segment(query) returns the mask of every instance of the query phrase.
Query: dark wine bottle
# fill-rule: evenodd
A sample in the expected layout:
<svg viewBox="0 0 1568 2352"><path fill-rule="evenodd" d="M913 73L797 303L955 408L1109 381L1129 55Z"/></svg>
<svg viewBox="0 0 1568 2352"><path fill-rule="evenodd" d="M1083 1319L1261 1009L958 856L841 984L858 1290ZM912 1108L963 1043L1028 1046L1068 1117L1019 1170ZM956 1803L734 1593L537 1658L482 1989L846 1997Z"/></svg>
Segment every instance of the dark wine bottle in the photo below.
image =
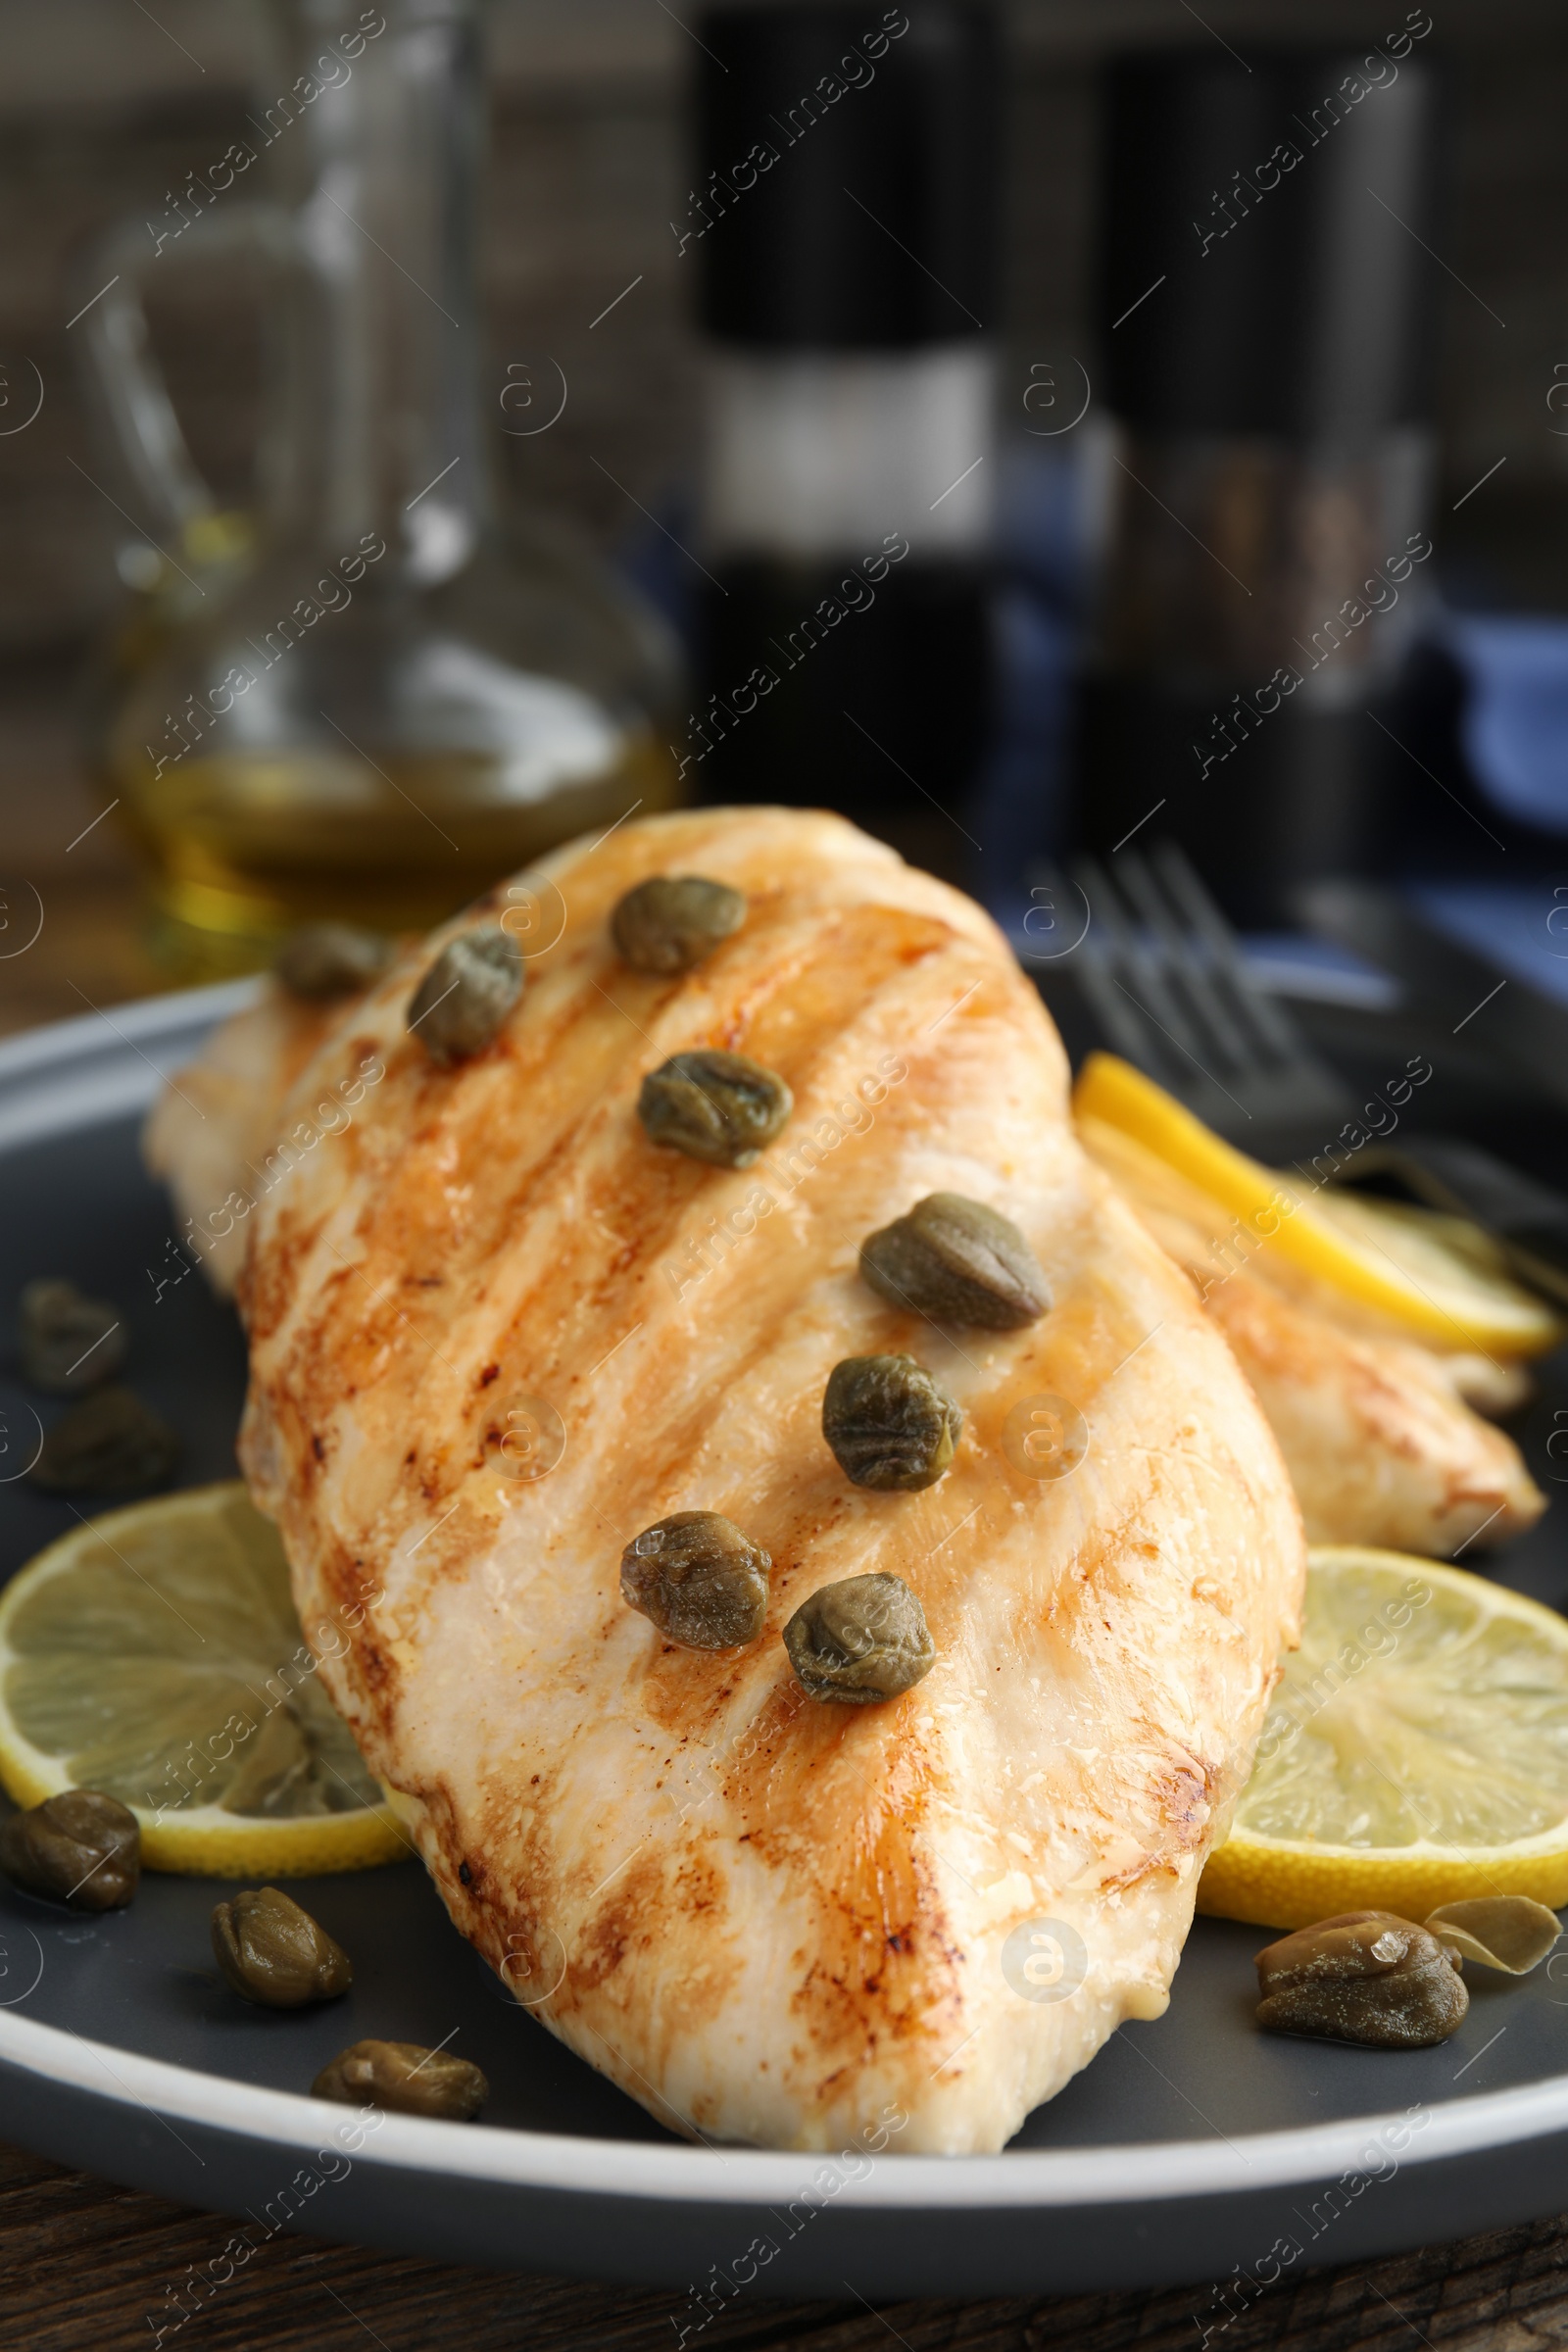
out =
<svg viewBox="0 0 1568 2352"><path fill-rule="evenodd" d="M907 7L821 5L710 8L699 20L698 172L677 235L696 263L706 352L698 514L697 704L688 720L687 782L700 799L834 807L928 866L958 873L968 847L961 822L984 743L990 695L989 553L994 476L996 37L988 12L951 0L907 0Z"/></svg>

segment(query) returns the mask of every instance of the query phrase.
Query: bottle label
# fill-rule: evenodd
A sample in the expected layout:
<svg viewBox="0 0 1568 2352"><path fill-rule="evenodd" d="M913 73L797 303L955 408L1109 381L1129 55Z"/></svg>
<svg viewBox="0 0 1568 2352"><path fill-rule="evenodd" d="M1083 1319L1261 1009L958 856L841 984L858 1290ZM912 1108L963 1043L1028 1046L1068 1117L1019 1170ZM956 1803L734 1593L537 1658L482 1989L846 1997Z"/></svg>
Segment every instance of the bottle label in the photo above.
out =
<svg viewBox="0 0 1568 2352"><path fill-rule="evenodd" d="M808 560L855 555L893 528L905 532L917 558L952 558L980 553L990 534L994 466L994 361L988 347L967 342L916 351L869 354L714 354L710 361L701 506L704 540L713 556Z"/></svg>

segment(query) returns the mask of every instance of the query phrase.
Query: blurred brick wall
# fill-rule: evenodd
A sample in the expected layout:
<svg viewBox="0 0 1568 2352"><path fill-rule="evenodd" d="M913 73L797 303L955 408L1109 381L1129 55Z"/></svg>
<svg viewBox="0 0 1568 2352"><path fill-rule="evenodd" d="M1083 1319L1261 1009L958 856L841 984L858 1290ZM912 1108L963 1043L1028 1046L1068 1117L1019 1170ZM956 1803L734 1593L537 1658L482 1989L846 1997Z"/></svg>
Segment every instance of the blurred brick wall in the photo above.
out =
<svg viewBox="0 0 1568 2352"><path fill-rule="evenodd" d="M46 386L37 422L0 443L0 849L27 872L63 871L64 846L102 803L80 774L74 689L81 647L111 597L118 517L75 467L104 476L76 394L67 322L81 297L71 271L85 240L117 215L162 216L166 191L219 156L243 122L255 31L247 0L161 0L151 16L126 0L0 0L0 357L9 416L22 416L35 363ZM491 0L492 157L483 223L483 285L496 386L508 360L552 352L568 371L571 398L558 427L534 439L501 439L502 466L515 494L565 509L603 542L638 522L593 458L649 505L678 477L692 435L693 356L686 277L667 225L684 193L681 119L690 38L657 0ZM1507 324L1500 328L1454 278L1443 273L1444 528L1500 559L1522 594L1568 605L1559 542L1568 526L1568 438L1555 437L1544 402L1554 364L1568 363L1568 12L1559 0L1429 0L1455 83L1454 195L1443 259ZM1009 221L1010 405L1036 360L1084 352L1096 62L1129 41L1222 38L1240 49L1267 35L1380 37L1403 22L1404 0L1204 0L1201 24L1180 0L1013 0ZM154 330L199 460L225 492L244 497L255 422L255 293L244 271L178 262L160 278ZM70 872L119 867L123 854L107 824L71 856ZM1501 456L1509 463L1457 518L1451 502ZM639 271L643 281L596 330L588 324Z"/></svg>
<svg viewBox="0 0 1568 2352"><path fill-rule="evenodd" d="M689 442L692 370L685 278L666 223L682 193L681 101L691 51L676 22L652 0L492 0L494 103L482 271L497 383L508 358L549 349L568 370L572 398L557 430L501 445L516 490L568 508L601 536L634 519L590 455L649 502L676 472ZM168 0L153 19L122 0L0 0L0 353L15 416L38 366L47 391L37 423L0 443L0 657L77 643L108 596L117 518L69 461L99 473L73 380L71 262L96 227L121 213L161 216L167 189L209 163L241 128L252 41L245 0ZM1563 243L1568 221L1568 12L1555 0L1431 0L1438 39L1457 68L1456 199L1446 260L1508 323L1502 330L1446 275L1443 400L1446 473L1463 486L1502 454L1510 461L1499 501L1563 481L1568 442L1549 433L1544 399L1554 362L1568 359ZM1021 385L1030 360L1082 342L1093 140L1092 76L1097 57L1131 40L1210 37L1177 0L1019 0L1010 12L1018 63L1011 78L1010 324ZM253 292L240 273L180 262L160 283L154 328L201 461L223 486L243 496L254 422ZM1397 0L1335 8L1319 0L1211 1L1202 14L1229 42L1289 31L1376 36L1401 21ZM587 324L639 270L644 281L593 334Z"/></svg>

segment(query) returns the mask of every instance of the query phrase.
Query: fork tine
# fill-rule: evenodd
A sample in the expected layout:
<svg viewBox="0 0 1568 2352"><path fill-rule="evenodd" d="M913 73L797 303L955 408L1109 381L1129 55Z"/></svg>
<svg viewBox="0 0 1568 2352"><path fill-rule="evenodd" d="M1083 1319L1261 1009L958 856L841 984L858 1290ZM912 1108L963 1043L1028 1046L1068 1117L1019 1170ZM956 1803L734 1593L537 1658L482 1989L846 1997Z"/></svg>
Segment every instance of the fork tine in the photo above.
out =
<svg viewBox="0 0 1568 2352"><path fill-rule="evenodd" d="M1318 1148L1317 1125L1336 1126L1350 1106L1348 1091L1250 976L1232 933L1193 869L1175 848L1160 843L1147 859L1138 851L1125 856L1116 879L1092 858L1077 859L1069 870L1091 912L1073 966L1086 1004L1109 1043L1216 1129L1257 1155L1286 1157ZM1054 870L1042 877L1058 889Z"/></svg>
<svg viewBox="0 0 1568 2352"><path fill-rule="evenodd" d="M1094 915L1099 915L1110 986L1135 1006L1144 1019L1188 1063L1208 1079L1200 1052L1201 1041L1194 1032L1183 1007L1170 991L1157 959L1144 944L1136 919L1123 905L1108 874L1092 858L1084 858L1073 871L1091 906L1091 937L1094 932ZM1177 1062L1177 1092L1190 1093L1191 1079ZM1156 1048L1157 1066L1172 1068L1168 1054ZM1131 988L1114 968L1118 963L1135 986ZM1141 1056L1144 1068L1152 1066L1146 1056Z"/></svg>
<svg viewBox="0 0 1568 2352"><path fill-rule="evenodd" d="M1090 922L1073 957L1072 968L1089 1005L1113 1047L1138 1066L1167 1074L1169 1066L1156 1031L1142 1016L1135 1001L1115 985L1111 968L1115 960L1113 945L1106 940L1103 923L1097 937L1094 905L1081 878L1076 881L1090 906ZM1057 868L1048 863L1038 867L1039 880L1055 896L1065 899L1069 887Z"/></svg>
<svg viewBox="0 0 1568 2352"><path fill-rule="evenodd" d="M1162 842L1154 849L1168 891L1191 928L1204 941L1235 1015L1250 1030L1271 1060L1318 1070L1321 1066L1298 1027L1273 998L1256 984L1241 961L1235 937L1192 864L1174 842ZM1255 1060L1255 1054L1243 1054L1244 1062Z"/></svg>
<svg viewBox="0 0 1568 2352"><path fill-rule="evenodd" d="M1235 936L1188 860L1172 842L1155 849L1168 893L1185 913L1190 928L1182 933L1182 954L1189 964L1207 952L1211 981L1250 1040L1234 1073L1256 1149L1264 1149L1266 1128L1292 1151L1303 1130L1309 1131L1320 1121L1335 1127L1352 1105L1346 1083L1316 1054L1285 1008L1256 983L1243 961Z"/></svg>
<svg viewBox="0 0 1568 2352"><path fill-rule="evenodd" d="M1166 899L1155 873L1138 853L1127 854L1121 875L1124 888L1158 942L1173 983L1182 989L1195 1017L1200 1038L1210 1057L1233 1071L1247 1071L1255 1061L1255 1052L1213 981L1209 969Z"/></svg>

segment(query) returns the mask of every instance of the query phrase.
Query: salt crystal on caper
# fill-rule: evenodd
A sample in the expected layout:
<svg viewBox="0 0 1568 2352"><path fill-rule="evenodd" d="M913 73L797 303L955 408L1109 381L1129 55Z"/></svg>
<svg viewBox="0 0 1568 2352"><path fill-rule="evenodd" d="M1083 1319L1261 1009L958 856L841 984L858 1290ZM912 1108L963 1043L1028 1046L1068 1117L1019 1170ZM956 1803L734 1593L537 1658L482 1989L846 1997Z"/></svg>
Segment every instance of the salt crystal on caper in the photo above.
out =
<svg viewBox="0 0 1568 2352"><path fill-rule="evenodd" d="M220 1968L234 1990L258 2005L289 2009L336 1997L350 1986L353 1971L348 1954L307 1911L282 1890L271 1886L242 1892L215 1906L211 1921L212 1946Z"/></svg>
<svg viewBox="0 0 1568 2352"><path fill-rule="evenodd" d="M490 2095L487 2080L477 2067L444 2049L435 2051L414 2043L365 2039L345 2049L318 2075L311 2088L315 2097L356 2106L370 2105L394 2112L447 2120L471 2121Z"/></svg>
<svg viewBox="0 0 1568 2352"><path fill-rule="evenodd" d="M0 1822L0 1869L18 1886L76 1910L98 1912L128 1905L137 1891L140 1864L140 1829L134 1813L111 1795L87 1788L71 1788Z"/></svg>
<svg viewBox="0 0 1568 2352"><path fill-rule="evenodd" d="M1504 1973L1518 1975L1530 1973L1553 1947L1561 1931L1556 1914L1544 1905L1519 1894L1455 1900L1438 1907L1424 1923L1426 1929L1461 1956Z"/></svg>
<svg viewBox="0 0 1568 2352"><path fill-rule="evenodd" d="M356 993L369 986L389 966L394 951L393 942L381 935L343 923L323 922L302 926L290 934L276 955L272 967L275 977L290 994L307 1002L323 1002Z"/></svg>
<svg viewBox="0 0 1568 2352"><path fill-rule="evenodd" d="M794 1670L809 1698L860 1705L885 1700L911 1689L932 1668L936 1653L920 1601L904 1580L887 1572L874 1572L824 1586L800 1606L783 1631L783 1639Z"/></svg>
<svg viewBox="0 0 1568 2352"><path fill-rule="evenodd" d="M723 1650L754 1642L762 1630L767 1606L770 1556L728 1518L712 1511L678 1512L651 1527L629 1544L622 1555L620 1581L623 1597L673 1642L695 1649Z"/></svg>
<svg viewBox="0 0 1568 2352"><path fill-rule="evenodd" d="M445 1066L475 1055L491 1044L522 993L524 978L523 953L515 940L498 925L464 932L450 942L432 963L408 1006L407 1025L436 1062Z"/></svg>
<svg viewBox="0 0 1568 2352"><path fill-rule="evenodd" d="M150 1490L162 1485L172 1473L179 1453L179 1441L174 1432L127 1388L106 1388L70 1409L47 1433L29 1476L34 1484L54 1493L126 1493Z"/></svg>
<svg viewBox="0 0 1568 2352"><path fill-rule="evenodd" d="M791 1091L780 1075L746 1057L718 1050L678 1053L642 1080L637 1113L651 1140L715 1165L744 1169L757 1161L760 1149L779 1133L794 1106Z"/></svg>
<svg viewBox="0 0 1568 2352"><path fill-rule="evenodd" d="M691 969L744 924L748 903L740 891L701 876L656 876L628 891L616 905L612 919L612 934L619 956L635 969L649 974L671 975Z"/></svg>
<svg viewBox="0 0 1568 2352"><path fill-rule="evenodd" d="M1389 1912L1366 1910L1333 1916L1276 1941L1255 1956L1261 1995L1256 2014L1259 2024L1271 2032L1389 2048L1424 2047L1447 2039L1468 2011L1468 1993L1458 1974L1459 1958L1446 1949L1438 1935Z"/></svg>
<svg viewBox="0 0 1568 2352"><path fill-rule="evenodd" d="M870 1235L859 1250L859 1270L866 1283L891 1304L949 1323L994 1329L1018 1328L1040 1318L1053 1303L1049 1285L1025 1237L1009 1219L984 1204L945 1191L923 1198L907 1213Z"/></svg>
<svg viewBox="0 0 1568 2352"><path fill-rule="evenodd" d="M109 1379L122 1365L126 1351L125 1330L115 1306L86 1296L75 1285L63 1279L39 1278L26 1284L20 1295L19 1333L23 1370L27 1381L49 1393L65 1396L81 1394Z"/></svg>
<svg viewBox="0 0 1568 2352"><path fill-rule="evenodd" d="M879 1491L918 1491L935 1483L951 1464L962 1428L962 1410L937 1378L907 1354L878 1354L845 1359L835 1366L825 1388L822 1409L822 1433L845 1474L857 1485Z"/></svg>

